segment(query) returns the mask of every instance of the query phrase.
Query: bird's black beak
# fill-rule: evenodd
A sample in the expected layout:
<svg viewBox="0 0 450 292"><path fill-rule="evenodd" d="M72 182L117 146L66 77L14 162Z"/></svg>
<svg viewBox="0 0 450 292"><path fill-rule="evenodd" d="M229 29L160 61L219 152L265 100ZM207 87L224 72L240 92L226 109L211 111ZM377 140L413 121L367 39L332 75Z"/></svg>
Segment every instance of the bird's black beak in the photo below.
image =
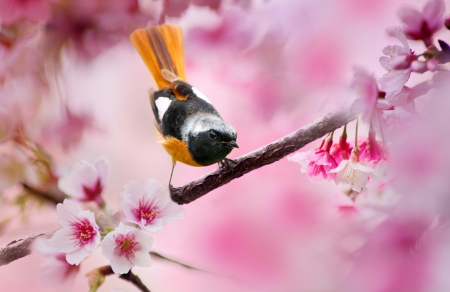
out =
<svg viewBox="0 0 450 292"><path fill-rule="evenodd" d="M234 148L239 148L238 143L237 145L236 141L232 140L234 141L224 142L223 143L228 145Z"/></svg>

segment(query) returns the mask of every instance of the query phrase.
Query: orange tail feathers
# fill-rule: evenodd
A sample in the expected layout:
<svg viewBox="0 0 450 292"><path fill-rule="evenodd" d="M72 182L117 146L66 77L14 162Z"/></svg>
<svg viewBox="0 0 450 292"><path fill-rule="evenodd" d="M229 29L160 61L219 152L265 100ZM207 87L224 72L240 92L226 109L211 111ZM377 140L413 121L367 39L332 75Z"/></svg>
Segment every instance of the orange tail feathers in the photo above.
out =
<svg viewBox="0 0 450 292"><path fill-rule="evenodd" d="M170 24L162 24L164 25L155 26L145 29L140 29L136 30L131 34L130 39L133 44L141 56L152 75L159 89L166 87L171 88L171 83L164 78L161 70L166 69L173 73L182 79L186 81L186 77L184 61L183 42L181 28Z"/></svg>

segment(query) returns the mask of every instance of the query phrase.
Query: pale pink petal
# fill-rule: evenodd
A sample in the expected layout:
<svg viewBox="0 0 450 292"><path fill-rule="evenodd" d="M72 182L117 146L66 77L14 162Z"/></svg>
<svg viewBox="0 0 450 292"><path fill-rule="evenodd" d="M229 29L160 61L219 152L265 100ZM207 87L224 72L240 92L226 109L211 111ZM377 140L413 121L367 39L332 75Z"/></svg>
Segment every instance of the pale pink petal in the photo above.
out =
<svg viewBox="0 0 450 292"><path fill-rule="evenodd" d="M76 243L70 239L72 236L72 231L69 227L65 227L55 232L51 239L51 244L55 247L57 251L67 253L72 252L77 249Z"/></svg>
<svg viewBox="0 0 450 292"><path fill-rule="evenodd" d="M58 183L60 190L72 197L79 199L86 197L83 191L83 185L90 185L94 184L97 178L97 173L93 166L89 165L86 161L80 161L79 163L73 166L69 175L60 179Z"/></svg>
<svg viewBox="0 0 450 292"><path fill-rule="evenodd" d="M163 224L175 220L182 219L184 212L182 207L177 205L172 201L167 187L155 180L149 180L143 185L136 181L131 181L124 185L125 191L123 194L124 208L125 219L129 222L137 224L143 229L150 232L155 232L162 229Z"/></svg>
<svg viewBox="0 0 450 292"><path fill-rule="evenodd" d="M44 239L41 237L34 239L33 248L34 250L45 257L51 257L55 256L60 253L58 252L50 241L50 239Z"/></svg>
<svg viewBox="0 0 450 292"><path fill-rule="evenodd" d="M85 211L80 208L78 204L66 199L62 204L57 204L57 211L58 219L64 227L54 233L51 242L57 251L66 253L66 259L71 264L78 264L92 252L97 247L100 242L99 228L95 221L94 213L90 211Z"/></svg>
<svg viewBox="0 0 450 292"><path fill-rule="evenodd" d="M66 254L66 259L69 264L74 265L79 265L81 261L88 257L91 253L92 252L84 248L80 248L76 250Z"/></svg>
<svg viewBox="0 0 450 292"><path fill-rule="evenodd" d="M425 81L427 82L423 82L411 88L409 88L409 102L411 102L418 97L422 96L429 92L434 86L433 82L429 81Z"/></svg>
<svg viewBox="0 0 450 292"><path fill-rule="evenodd" d="M76 217L79 212L83 211L83 210L79 204L71 200L67 199L65 199L63 203L57 205L57 210L58 222L63 226L68 226L70 221L71 222L76 221Z"/></svg>
<svg viewBox="0 0 450 292"><path fill-rule="evenodd" d="M101 243L102 254L107 258L110 259L115 257L115 253L114 251L116 246L113 235L115 234L108 233L104 238Z"/></svg>
<svg viewBox="0 0 450 292"><path fill-rule="evenodd" d="M430 27L428 28L435 32L438 28L437 26L443 27L443 21L442 17L445 11L445 3L441 0L432 0L427 2L423 10L423 15L429 26Z"/></svg>
<svg viewBox="0 0 450 292"><path fill-rule="evenodd" d="M164 207L167 203L171 202L169 191L167 187L161 184L161 183L154 179L150 179L145 182L145 187L147 191L147 194L153 196L160 206Z"/></svg>
<svg viewBox="0 0 450 292"><path fill-rule="evenodd" d="M145 266L149 266L151 263L149 252L153 243L153 238L149 235L133 227L124 225L123 223L119 223L119 226L113 231L107 234L104 239L102 245L102 254L109 259L112 268L114 272L120 274L127 273L134 265Z"/></svg>
<svg viewBox="0 0 450 292"><path fill-rule="evenodd" d="M140 244L140 250L149 251L150 251L153 245L154 241L153 237L149 234L144 232L137 232L135 231L140 231L135 229L134 228L133 234L134 232L135 240L138 241Z"/></svg>
<svg viewBox="0 0 450 292"><path fill-rule="evenodd" d="M39 275L44 285L56 288L61 291L70 291L72 285L79 270L79 267L71 265L66 262L54 257L52 257L42 264Z"/></svg>
<svg viewBox="0 0 450 292"><path fill-rule="evenodd" d="M401 46L395 45L391 46L391 45L384 47L382 51L385 55L392 58L397 56L400 54L408 54L410 53L409 49ZM395 32L397 33L398 31L396 28Z"/></svg>
<svg viewBox="0 0 450 292"><path fill-rule="evenodd" d="M387 93L395 92L399 92L403 87L409 79L411 73L411 69L405 69L403 70L394 70L389 72L379 79L380 85L383 91Z"/></svg>
<svg viewBox="0 0 450 292"><path fill-rule="evenodd" d="M349 162L349 160L342 160L338 167L336 167L336 168L329 171L331 173L337 173L341 171L345 168L346 168Z"/></svg>
<svg viewBox="0 0 450 292"><path fill-rule="evenodd" d="M108 171L108 166L103 160L99 160L95 167L85 161L81 161L73 166L69 174L60 178L58 184L61 191L74 198L81 201L93 201L100 205L104 204L103 198L101 196Z"/></svg>
<svg viewBox="0 0 450 292"><path fill-rule="evenodd" d="M375 181L377 182L384 183L388 182L394 178L394 174L392 170L390 169L387 161L383 159L381 159L376 165L374 169L373 173L370 174L370 178Z"/></svg>
<svg viewBox="0 0 450 292"><path fill-rule="evenodd" d="M168 204L162 211L161 213L163 224L176 220L181 220L184 218L185 212L184 208L179 205L175 204Z"/></svg>
<svg viewBox="0 0 450 292"><path fill-rule="evenodd" d="M115 274L123 274L128 273L130 269L134 267L134 264L129 260L124 257L118 257L113 260L111 260L110 264L112 269Z"/></svg>
<svg viewBox="0 0 450 292"><path fill-rule="evenodd" d="M137 251L135 254L135 256L131 261L135 266L144 267L148 267L152 265L152 261L149 252L141 251Z"/></svg>
<svg viewBox="0 0 450 292"><path fill-rule="evenodd" d="M299 163L301 166L301 171L303 174L306 170L309 163L309 158L308 160L307 155L311 152L297 152L291 156L287 157L287 160Z"/></svg>
<svg viewBox="0 0 450 292"><path fill-rule="evenodd" d="M352 163L352 166L353 168L362 172L370 173L374 171L374 169L370 167L364 165L360 163Z"/></svg>
<svg viewBox="0 0 450 292"><path fill-rule="evenodd" d="M394 109L395 110L390 110L384 111L382 116L386 123L395 129L399 130L403 130L409 127L410 123L416 118L416 115L409 111L404 108L404 107L399 106Z"/></svg>
<svg viewBox="0 0 450 292"><path fill-rule="evenodd" d="M161 218L157 218L151 223L153 224L144 224L141 222L139 222L139 226L146 231L154 233L159 231L162 230L163 226L163 221Z"/></svg>
<svg viewBox="0 0 450 292"><path fill-rule="evenodd" d="M397 39L401 42L404 48L400 53L406 53L406 54L410 53L409 49L410 51L409 45L407 41L406 37L404 33L401 29L396 29L395 31L395 35Z"/></svg>
<svg viewBox="0 0 450 292"><path fill-rule="evenodd" d="M379 58L379 61L381 65L385 70L389 71L393 70L392 66L391 65L391 58L389 57L383 56Z"/></svg>
<svg viewBox="0 0 450 292"><path fill-rule="evenodd" d="M391 105L398 106L404 106L408 104L409 91L405 89L405 86L401 91L397 92L390 92L386 94L386 99Z"/></svg>
<svg viewBox="0 0 450 292"><path fill-rule="evenodd" d="M398 15L399 17L406 26L408 31L412 31L417 32L415 31L420 31L422 23L423 17L422 19L422 14L418 11L412 8L408 7L401 7L398 11Z"/></svg>
<svg viewBox="0 0 450 292"><path fill-rule="evenodd" d="M138 182L133 180L128 182L124 185L126 196L128 199L129 197L129 202L135 206L139 205L139 199L145 194L146 190L144 186Z"/></svg>
<svg viewBox="0 0 450 292"><path fill-rule="evenodd" d="M95 165L95 169L96 167L98 177L100 178L102 183L105 184L108 173L108 166L104 160L102 159L98 161L97 161Z"/></svg>

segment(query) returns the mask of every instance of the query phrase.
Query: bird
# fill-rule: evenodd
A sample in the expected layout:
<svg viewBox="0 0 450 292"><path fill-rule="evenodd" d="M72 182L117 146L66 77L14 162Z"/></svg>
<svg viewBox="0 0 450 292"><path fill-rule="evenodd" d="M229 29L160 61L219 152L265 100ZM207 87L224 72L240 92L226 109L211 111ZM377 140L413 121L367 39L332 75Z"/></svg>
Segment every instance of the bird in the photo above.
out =
<svg viewBox="0 0 450 292"><path fill-rule="evenodd" d="M169 181L170 187L175 164L179 162L196 167L207 166L217 163L223 166L231 167L230 162L236 163L233 160L226 158L234 148L239 148L237 141L237 132L233 127L224 121L209 99L196 88L187 82L184 59L183 37L181 27L170 24L163 24L133 31L130 37L131 42L137 50L154 79L157 89L151 88L148 93L152 110L154 115L157 137L158 141L172 158L172 169Z"/></svg>

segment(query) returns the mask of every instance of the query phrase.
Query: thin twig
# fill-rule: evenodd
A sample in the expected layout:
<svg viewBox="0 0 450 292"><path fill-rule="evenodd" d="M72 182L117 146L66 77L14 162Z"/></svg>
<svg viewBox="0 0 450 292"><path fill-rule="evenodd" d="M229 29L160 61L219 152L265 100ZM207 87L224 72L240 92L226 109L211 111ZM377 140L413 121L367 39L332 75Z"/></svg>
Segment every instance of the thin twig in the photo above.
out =
<svg viewBox="0 0 450 292"><path fill-rule="evenodd" d="M135 274L130 270L128 273L120 275L119 277L123 279L132 283L142 291L145 292L151 292L145 285L137 275ZM114 275L114 273L110 265L106 266L99 267L98 270L102 275L106 276L110 275Z"/></svg>
<svg viewBox="0 0 450 292"><path fill-rule="evenodd" d="M59 198L58 199L55 195L49 194L38 189L32 186L25 182L21 182L20 184L24 190L25 190L30 194L56 205L56 204L64 202L62 201L63 197Z"/></svg>
<svg viewBox="0 0 450 292"><path fill-rule="evenodd" d="M225 167L219 168L196 180L181 187L175 188L171 187L171 194L173 201L179 204L187 204L192 202L213 190L260 167L273 163L296 151L315 140L343 126L356 118L357 114L349 110L340 110L329 114L318 120L276 141L249 153L235 159L236 164L232 167Z"/></svg>
<svg viewBox="0 0 450 292"><path fill-rule="evenodd" d="M199 198L212 190L217 188L247 173L263 166L274 162L301 148L307 144L335 130L356 118L357 114L349 110L341 110L330 114L270 144L238 158L234 167L226 168L220 168L193 182L181 187L171 189L172 199L179 204L187 204ZM24 239L15 241L0 249L0 266L6 264L30 254L30 246L32 241L41 234ZM28 185L22 185L25 189ZM187 266L175 261L173 261L179 264Z"/></svg>

